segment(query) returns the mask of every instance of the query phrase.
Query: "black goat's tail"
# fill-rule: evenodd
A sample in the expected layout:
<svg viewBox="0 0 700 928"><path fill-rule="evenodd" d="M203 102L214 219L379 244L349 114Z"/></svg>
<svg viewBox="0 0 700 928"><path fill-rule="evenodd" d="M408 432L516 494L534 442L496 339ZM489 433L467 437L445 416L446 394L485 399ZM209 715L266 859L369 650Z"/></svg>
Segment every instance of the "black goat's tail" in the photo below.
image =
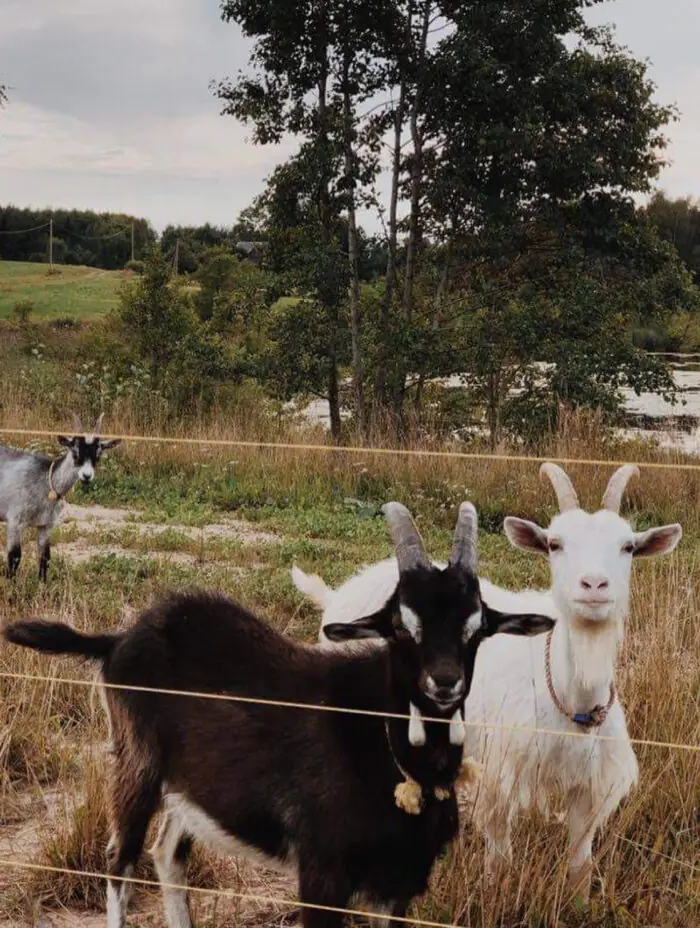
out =
<svg viewBox="0 0 700 928"><path fill-rule="evenodd" d="M100 634L92 635L81 633L64 624L33 620L34 621L23 621L7 626L4 630L4 636L8 642L35 650L57 655L73 655L92 660L104 661L109 658L122 636L118 634Z"/></svg>

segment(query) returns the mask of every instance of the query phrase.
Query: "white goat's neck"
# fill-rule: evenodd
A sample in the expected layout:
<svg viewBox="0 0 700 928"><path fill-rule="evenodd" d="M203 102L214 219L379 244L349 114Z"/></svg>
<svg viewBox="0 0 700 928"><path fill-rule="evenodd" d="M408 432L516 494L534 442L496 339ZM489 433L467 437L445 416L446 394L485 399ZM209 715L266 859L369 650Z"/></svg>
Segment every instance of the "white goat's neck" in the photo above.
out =
<svg viewBox="0 0 700 928"><path fill-rule="evenodd" d="M73 455L69 452L65 457L55 464L52 474L53 487L60 498L63 498L73 487L78 479L78 469L75 465Z"/></svg>
<svg viewBox="0 0 700 928"><path fill-rule="evenodd" d="M622 638L623 623L615 620L597 624L559 619L555 625L552 641L552 678L558 698L569 712L585 712L597 705L605 705L609 698L618 651Z"/></svg>

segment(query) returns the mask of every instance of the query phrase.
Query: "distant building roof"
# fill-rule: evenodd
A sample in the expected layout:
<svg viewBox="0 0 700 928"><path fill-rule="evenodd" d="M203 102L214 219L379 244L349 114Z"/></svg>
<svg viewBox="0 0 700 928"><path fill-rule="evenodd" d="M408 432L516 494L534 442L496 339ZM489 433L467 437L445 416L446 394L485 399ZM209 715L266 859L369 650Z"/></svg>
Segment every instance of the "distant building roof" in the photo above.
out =
<svg viewBox="0 0 700 928"><path fill-rule="evenodd" d="M238 241L235 247L246 254L249 254L256 250L260 250L264 247L265 243L264 242Z"/></svg>

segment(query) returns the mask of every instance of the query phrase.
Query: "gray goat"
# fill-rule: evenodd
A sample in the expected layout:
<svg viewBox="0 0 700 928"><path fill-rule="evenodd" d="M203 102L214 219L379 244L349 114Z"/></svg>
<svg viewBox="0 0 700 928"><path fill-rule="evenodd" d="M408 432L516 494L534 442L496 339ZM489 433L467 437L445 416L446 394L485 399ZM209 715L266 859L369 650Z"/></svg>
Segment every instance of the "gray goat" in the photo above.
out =
<svg viewBox="0 0 700 928"><path fill-rule="evenodd" d="M103 418L101 414L91 434L87 434L79 418L72 413L76 432L74 437L59 436L58 441L68 452L57 459L0 446L0 521L7 522L7 572L10 579L17 573L21 559L21 534L26 527L36 527L38 532L39 579L46 581L50 557L50 534L60 515L64 499L79 479L83 484L89 484L93 478L97 462L105 451L118 445L120 440L99 440Z"/></svg>

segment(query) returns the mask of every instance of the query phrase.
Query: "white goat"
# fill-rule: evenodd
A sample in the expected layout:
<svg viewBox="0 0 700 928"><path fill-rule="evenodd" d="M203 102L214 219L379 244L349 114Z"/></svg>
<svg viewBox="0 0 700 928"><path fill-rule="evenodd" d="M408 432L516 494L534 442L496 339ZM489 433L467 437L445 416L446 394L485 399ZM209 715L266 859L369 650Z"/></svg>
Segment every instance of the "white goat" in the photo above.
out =
<svg viewBox="0 0 700 928"><path fill-rule="evenodd" d="M486 837L487 859L491 873L511 857L510 826L517 813L539 805L544 811L552 788L563 793L569 833L569 884L586 901L589 895L592 871L592 845L595 835L638 779L638 765L627 731L624 712L615 694L614 668L629 605L632 558L670 553L683 535L679 524L637 533L618 514L625 487L638 468L628 465L615 472L604 495L603 510L591 515L581 510L569 477L557 465L544 464L540 474L550 479L557 493L560 511L547 530L520 518L505 519L505 531L513 546L547 556L552 576L551 595L557 611L557 623L549 635L531 639L502 638L484 642L477 661L472 689L466 708L467 734L465 753L482 763L483 775L474 804L474 818ZM513 729L541 729L586 737L566 737Z"/></svg>

